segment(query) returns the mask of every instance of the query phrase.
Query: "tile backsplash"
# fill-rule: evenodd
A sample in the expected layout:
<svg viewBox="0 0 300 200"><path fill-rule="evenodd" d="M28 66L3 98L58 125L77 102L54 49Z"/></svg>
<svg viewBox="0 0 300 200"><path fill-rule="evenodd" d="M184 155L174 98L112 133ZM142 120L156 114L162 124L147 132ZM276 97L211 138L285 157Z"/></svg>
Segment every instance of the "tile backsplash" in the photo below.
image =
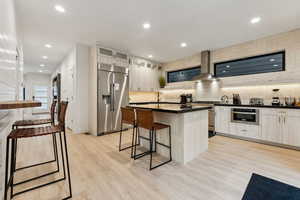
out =
<svg viewBox="0 0 300 200"><path fill-rule="evenodd" d="M263 98L265 103L266 104L270 104L273 96L279 96L282 103L284 102L284 97L290 96L291 97L296 97L299 102L300 100L300 83L298 84L292 84L272 85L251 86L233 87L226 87L221 89L221 95L227 95L231 100L232 98L232 94L235 93L241 94L240 95L242 102L242 103L246 104L249 103L249 99L252 97ZM276 95L272 90L275 89L279 89L279 93L278 91Z"/></svg>

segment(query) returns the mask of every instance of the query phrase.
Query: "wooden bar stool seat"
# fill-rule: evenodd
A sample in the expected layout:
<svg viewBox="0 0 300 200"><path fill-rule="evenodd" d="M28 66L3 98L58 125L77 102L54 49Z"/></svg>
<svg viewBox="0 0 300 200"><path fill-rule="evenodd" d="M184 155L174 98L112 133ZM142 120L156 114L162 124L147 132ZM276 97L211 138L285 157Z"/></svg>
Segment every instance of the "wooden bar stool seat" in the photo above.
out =
<svg viewBox="0 0 300 200"><path fill-rule="evenodd" d="M138 134L136 127L136 121L135 112L133 108L127 107L121 107L121 128L119 142L119 151L122 151L131 148L131 157L133 157L133 148L135 144L134 140L135 138L135 134ZM130 146L124 147L122 149L122 140L123 128L123 124L127 124L132 126L133 129L132 134L132 142ZM138 144L135 145L139 145L139 142Z"/></svg>
<svg viewBox="0 0 300 200"><path fill-rule="evenodd" d="M69 195L64 199L68 199L72 197L72 193L70 173L69 160L67 145L65 129L65 119L68 102L60 102L60 110L58 116L58 125L54 125L44 127L15 129L11 131L7 138L6 151L5 176L5 181L4 200L7 200L8 193L8 189L11 188L10 195L10 199L18 195L46 186L62 181L68 180L69 190ZM21 185L33 181L37 179L51 175L59 171L59 165L57 170L53 172L49 172L36 177L25 180L15 183L14 178L16 170L16 159L17 161L16 143L17 139L28 138L50 135L54 135L58 134L60 139L61 157L63 168L63 177L50 182L33 187L14 193L14 186ZM9 160L10 140L11 142L11 157ZM10 159L10 170L8 170L9 164ZM67 170L67 176L65 175ZM63 140L61 139L63 135ZM58 156L56 159L58 160Z"/></svg>
<svg viewBox="0 0 300 200"><path fill-rule="evenodd" d="M168 125L163 124L155 122L153 125L153 129L155 130L159 130L171 127Z"/></svg>
<svg viewBox="0 0 300 200"><path fill-rule="evenodd" d="M172 161L171 137L171 126L165 124L154 122L153 116L153 112L152 110L140 109L136 109L137 120L137 130L138 132L139 128L145 128L143 129L149 130L149 138L143 137L144 136L139 136L140 138L145 139L149 141L149 151L144 152L139 154L136 154L136 142L134 146L134 156L133 154L134 159L138 159L144 156L149 155L150 155L150 164L149 169L151 170L159 167L168 163ZM152 165L152 160L153 154L157 149L157 145L159 145L165 148L169 149L169 160L155 166ZM169 144L164 144L158 141L156 135L158 130L166 129L167 128L170 130L168 131L169 137ZM137 139L136 137L135 141L135 143Z"/></svg>
<svg viewBox="0 0 300 200"><path fill-rule="evenodd" d="M34 126L38 125L51 124L52 122L52 120L50 119L39 119L35 120L24 120L16 121L13 125L14 127L25 126Z"/></svg>
<svg viewBox="0 0 300 200"><path fill-rule="evenodd" d="M57 125L55 126L51 126L32 128L14 129L8 136L9 139L13 139L24 138L41 136L55 134L53 133L58 133L63 131L63 127Z"/></svg>

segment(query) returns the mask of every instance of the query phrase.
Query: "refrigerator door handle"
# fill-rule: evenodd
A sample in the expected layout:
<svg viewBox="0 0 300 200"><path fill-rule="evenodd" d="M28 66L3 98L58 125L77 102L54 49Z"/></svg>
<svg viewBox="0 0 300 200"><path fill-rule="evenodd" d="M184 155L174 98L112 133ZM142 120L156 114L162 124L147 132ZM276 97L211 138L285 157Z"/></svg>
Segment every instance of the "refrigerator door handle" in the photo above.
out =
<svg viewBox="0 0 300 200"><path fill-rule="evenodd" d="M112 111L114 111L115 107L114 109L115 100L114 85L114 84L113 82L110 86L110 97L111 95L110 109Z"/></svg>

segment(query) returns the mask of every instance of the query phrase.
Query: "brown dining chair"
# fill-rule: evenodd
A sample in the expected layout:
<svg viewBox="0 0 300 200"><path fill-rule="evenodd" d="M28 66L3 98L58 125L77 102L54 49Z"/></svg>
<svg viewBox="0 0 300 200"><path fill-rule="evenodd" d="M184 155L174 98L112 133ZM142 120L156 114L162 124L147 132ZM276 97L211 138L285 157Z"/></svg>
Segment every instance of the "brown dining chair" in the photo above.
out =
<svg viewBox="0 0 300 200"><path fill-rule="evenodd" d="M21 120L14 122L13 126L12 124L12 129L25 128L30 126L50 125L48 124L54 125L55 121L55 110L57 102L55 101L53 101L51 105L50 112L50 118L48 119L39 119L25 120ZM36 164L31 165L18 168L15 170L17 171L41 165L48 164L56 161L58 170L59 172L59 163L57 157L58 157L57 150L56 135L54 134L52 134L53 145L54 159L53 159L49 161L43 162ZM17 140L16 138L15 145L15 151L17 151Z"/></svg>
<svg viewBox="0 0 300 200"><path fill-rule="evenodd" d="M121 107L121 126L119 142L119 151L122 151L131 148L131 157L133 157L133 149L135 142L134 143L135 135L136 134L138 134L136 127L136 125L135 112L133 108L127 107ZM131 126L132 126L133 130L132 131L132 142L130 146L124 147L122 149L122 142L123 128L123 124L127 124ZM139 144L140 143L136 144L139 145Z"/></svg>
<svg viewBox="0 0 300 200"><path fill-rule="evenodd" d="M133 154L134 159L138 159L142 157L150 154L150 164L149 169L152 170L168 163L172 161L172 157L171 138L171 126L165 124L154 122L153 111L149 109L136 109L137 119L137 130L139 130L139 128L145 128L143 129L149 130L149 138L144 138L146 137L140 136L140 137L149 141L149 151L144 152L139 154L136 154L136 144L137 138L135 139L134 152L134 156ZM153 154L157 149L157 145L159 145L168 149L169 149L169 160L155 166L152 165L152 160ZM169 144L164 144L158 141L156 135L159 130L165 129L166 128L170 129L169 130L168 132L169 136Z"/></svg>
<svg viewBox="0 0 300 200"><path fill-rule="evenodd" d="M5 176L5 181L4 200L7 200L8 193L8 189L11 188L10 195L11 199L16 196L36 189L56 183L62 181L68 180L69 191L69 195L62 199L68 199L72 197L72 192L70 172L69 162L69 158L67 145L65 127L65 119L68 102L62 101L60 104L60 110L58 116L58 124L56 125L54 124L50 126L41 127L33 128L27 128L15 129L11 131L7 138L6 151ZM17 155L15 149L16 139L28 138L39 137L53 134L58 134L60 139L61 155L62 162L63 168L63 177L53 181L33 187L14 193L13 190L15 186L21 185L43 177L50 175L54 173L47 173L39 176L15 183L14 178L16 170L16 165ZM12 143L11 147L10 170L8 169L9 163L9 158L10 142ZM64 141L62 143L62 136ZM67 172L67 177L65 176Z"/></svg>

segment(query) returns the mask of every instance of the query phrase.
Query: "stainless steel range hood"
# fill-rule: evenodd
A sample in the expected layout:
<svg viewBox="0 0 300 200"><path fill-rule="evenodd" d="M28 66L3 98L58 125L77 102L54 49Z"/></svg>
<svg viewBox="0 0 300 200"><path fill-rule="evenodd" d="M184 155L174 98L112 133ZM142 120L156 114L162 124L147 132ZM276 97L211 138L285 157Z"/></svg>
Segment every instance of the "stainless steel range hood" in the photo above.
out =
<svg viewBox="0 0 300 200"><path fill-rule="evenodd" d="M208 50L201 52L201 74L197 76L196 76L191 80L196 81L214 81L219 80L211 73L210 64L210 51Z"/></svg>

